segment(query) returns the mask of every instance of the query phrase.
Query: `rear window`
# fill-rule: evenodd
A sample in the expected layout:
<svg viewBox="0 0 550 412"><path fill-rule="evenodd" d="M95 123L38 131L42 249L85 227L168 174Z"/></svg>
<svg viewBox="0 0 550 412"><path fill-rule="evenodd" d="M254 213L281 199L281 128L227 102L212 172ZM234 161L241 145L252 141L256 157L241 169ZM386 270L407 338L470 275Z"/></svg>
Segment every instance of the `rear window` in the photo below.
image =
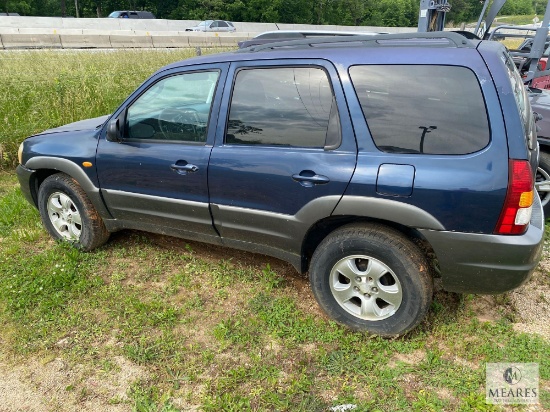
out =
<svg viewBox="0 0 550 412"><path fill-rule="evenodd" d="M487 146L490 140L490 132L485 104L479 83L474 73L465 67L428 65L369 65L351 67L349 72L371 134L378 149L385 152L398 153L443 154L466 154L476 152Z"/></svg>

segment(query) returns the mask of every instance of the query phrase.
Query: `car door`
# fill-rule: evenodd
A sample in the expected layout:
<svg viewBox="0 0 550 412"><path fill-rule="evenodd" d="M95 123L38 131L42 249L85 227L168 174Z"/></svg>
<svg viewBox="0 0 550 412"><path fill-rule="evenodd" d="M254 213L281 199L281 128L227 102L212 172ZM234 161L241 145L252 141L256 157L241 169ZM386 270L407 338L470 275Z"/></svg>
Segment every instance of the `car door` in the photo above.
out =
<svg viewBox="0 0 550 412"><path fill-rule="evenodd" d="M356 162L356 143L340 83L334 68L330 63L320 60L290 61L277 62L252 62L232 63L229 74L233 79L232 93L224 93L223 107L228 107L225 119L220 118L209 167L209 181L211 208L215 225L226 244L259 251L282 257L299 254L302 240L307 230L319 219L330 216L350 181Z"/></svg>
<svg viewBox="0 0 550 412"><path fill-rule="evenodd" d="M217 31L223 32L227 32L230 31L230 28L228 24L224 21L217 21Z"/></svg>
<svg viewBox="0 0 550 412"><path fill-rule="evenodd" d="M215 127L220 97L218 84L223 84L228 65L203 65L198 68L178 69L159 75L140 88L121 108L114 116L121 126L121 141L110 141L104 136L98 144L97 161L98 175L103 197L112 215L127 227L142 228L157 231L161 228L169 228L161 231L202 239L200 236L219 238L212 226L208 203L207 168L215 133Z"/></svg>
<svg viewBox="0 0 550 412"><path fill-rule="evenodd" d="M208 25L206 31L211 32L216 32L218 29L218 25L217 21L213 21L209 26Z"/></svg>

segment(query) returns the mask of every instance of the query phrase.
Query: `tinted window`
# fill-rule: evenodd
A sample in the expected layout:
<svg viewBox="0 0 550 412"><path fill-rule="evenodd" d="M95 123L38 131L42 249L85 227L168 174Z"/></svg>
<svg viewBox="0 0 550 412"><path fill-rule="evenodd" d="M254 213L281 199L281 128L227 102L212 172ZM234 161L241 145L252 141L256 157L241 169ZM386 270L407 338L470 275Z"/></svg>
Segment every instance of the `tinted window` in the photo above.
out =
<svg viewBox="0 0 550 412"><path fill-rule="evenodd" d="M125 135L126 139L167 140L193 142L206 142L207 126L213 97L219 74L216 70L211 72L195 72L168 77L154 84L133 103L128 109L126 121Z"/></svg>
<svg viewBox="0 0 550 412"><path fill-rule="evenodd" d="M228 27L227 23L223 21L218 21L218 27Z"/></svg>
<svg viewBox="0 0 550 412"><path fill-rule="evenodd" d="M489 143L490 134L486 110L481 90L477 79L473 72L464 67L424 65L374 65L350 67L350 74L371 134L377 147L382 151L400 153L451 154L465 154L475 152L483 148Z"/></svg>
<svg viewBox="0 0 550 412"><path fill-rule="evenodd" d="M521 117L526 139L532 139L533 143L536 139L536 127L534 122L534 118L531 107L529 103L529 98L523 81L510 55L507 53L502 57L506 65L508 74L515 99L517 107Z"/></svg>
<svg viewBox="0 0 550 412"><path fill-rule="evenodd" d="M333 93L326 74L323 69L299 67L301 68L287 68L251 69L239 71L235 81L226 136L226 143L235 144L254 144L311 147L324 147L326 140L332 137L327 135L327 130L334 131L338 120L335 104L333 111Z"/></svg>

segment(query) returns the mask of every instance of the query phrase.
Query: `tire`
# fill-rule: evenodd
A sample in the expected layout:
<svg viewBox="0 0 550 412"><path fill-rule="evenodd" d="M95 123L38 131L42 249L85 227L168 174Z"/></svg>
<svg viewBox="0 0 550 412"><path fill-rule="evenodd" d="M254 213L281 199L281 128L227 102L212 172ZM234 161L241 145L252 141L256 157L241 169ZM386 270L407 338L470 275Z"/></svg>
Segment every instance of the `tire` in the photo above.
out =
<svg viewBox="0 0 550 412"><path fill-rule="evenodd" d="M542 151L540 151L539 160L539 164L537 169L535 186L541 200L544 212L545 217L550 217L550 154Z"/></svg>
<svg viewBox="0 0 550 412"><path fill-rule="evenodd" d="M310 281L313 293L321 308L335 321L358 331L363 331L386 337L393 337L405 334L419 324L427 313L431 304L433 292L433 283L430 266L425 256L418 247L397 230L378 224L345 226L333 232L321 242L313 254L310 267Z"/></svg>
<svg viewBox="0 0 550 412"><path fill-rule="evenodd" d="M84 251L90 251L104 244L109 239L109 233L106 228L103 221L80 185L71 177L63 173L57 173L46 178L40 186L38 194L38 206L43 224L49 233L54 239L68 241Z"/></svg>

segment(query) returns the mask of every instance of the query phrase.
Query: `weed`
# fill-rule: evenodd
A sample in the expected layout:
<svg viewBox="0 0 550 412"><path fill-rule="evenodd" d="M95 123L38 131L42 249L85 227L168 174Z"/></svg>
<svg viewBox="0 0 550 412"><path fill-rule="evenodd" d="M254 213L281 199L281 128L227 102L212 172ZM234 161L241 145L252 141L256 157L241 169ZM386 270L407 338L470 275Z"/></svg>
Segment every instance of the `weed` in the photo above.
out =
<svg viewBox="0 0 550 412"><path fill-rule="evenodd" d="M495 407L485 404L483 386L485 381L484 366L486 362L536 362L540 367L542 408L550 408L550 393L546 389L550 380L550 345L543 339L513 331L512 317L493 323L481 323L465 308L479 297L437 292L428 321L403 339L387 340L349 331L326 319L304 303L302 295L291 289L291 282L260 257L254 265L231 257L217 261L188 245L179 253L162 249L139 231L113 235L110 245L88 254L50 240L41 226L38 213L22 196L14 173L1 172L0 181L0 239L0 351L5 359L15 357L22 362L60 358L72 365L78 364L84 372L63 385L69 396L89 403L93 395L80 385L87 373L106 380L123 371L114 356L146 372L147 380L133 383L127 392L135 411L175 411L183 401L205 411L235 410L325 411L333 405L355 404L355 411L402 410L496 411ZM0 131L3 158L0 167L12 167L19 142L27 135L74 120L110 113L135 87L162 64L185 57L184 52L119 52L92 55L50 52L38 53L22 52L8 62L0 61L0 78L5 86L0 91L0 103L6 120ZM113 392L105 397L110 404L129 402ZM503 294L499 303L507 306L509 297ZM546 232L546 249L550 243L550 227ZM450 399L437 397L442 390ZM126 62L130 57L134 63L129 69ZM411 392L411 382L419 387Z"/></svg>
<svg viewBox="0 0 550 412"><path fill-rule="evenodd" d="M163 52L124 50L100 53L74 53L53 51L4 53L0 62L0 80L4 86L0 90L0 107L2 107L3 125L0 129L0 143L2 155L0 159L0 168L9 169L17 164L17 149L20 142L28 136L47 129L83 119L96 117L110 113L141 83L156 70L166 64L190 57L195 53L187 48ZM204 50L208 53L217 50ZM128 61L133 62L129 67Z"/></svg>

